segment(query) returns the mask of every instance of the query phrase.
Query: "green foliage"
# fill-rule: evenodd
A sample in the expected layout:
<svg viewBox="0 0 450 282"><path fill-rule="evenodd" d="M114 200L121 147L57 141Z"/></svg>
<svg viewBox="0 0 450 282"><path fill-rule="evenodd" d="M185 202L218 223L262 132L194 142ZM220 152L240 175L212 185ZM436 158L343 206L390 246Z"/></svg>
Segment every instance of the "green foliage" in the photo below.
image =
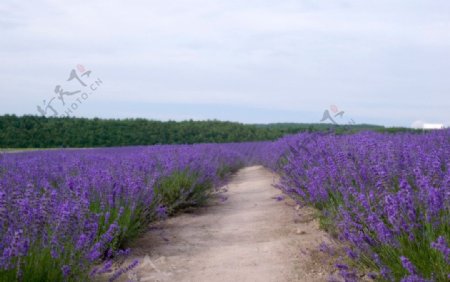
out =
<svg viewBox="0 0 450 282"><path fill-rule="evenodd" d="M309 124L287 123L265 124L245 124L213 120L203 121L195 121L191 120L178 122L172 121L165 122L142 119L128 119L118 120L114 119L60 118L50 118L35 116L28 116L2 115L0 119L0 148L23 148L100 147L169 144L220 143L270 140L274 140L285 135L301 132L311 132L329 130L330 124ZM350 125L353 130L385 130L384 127L369 125ZM388 129L396 131L404 129Z"/></svg>
<svg viewBox="0 0 450 282"><path fill-rule="evenodd" d="M67 243L64 247L69 255L63 257L53 258L51 254L51 249L47 248L43 249L36 244L36 246L31 246L29 253L26 257L22 257L21 260L16 260L15 263L20 266L15 269L7 270L0 270L0 281L3 282L17 281L17 277L22 277L22 281L38 282L51 281L88 281L88 269L82 268L74 262L84 254L76 251L73 245ZM71 265L69 276L64 277L61 269L65 265ZM20 273L17 273L17 269L20 269Z"/></svg>
<svg viewBox="0 0 450 282"><path fill-rule="evenodd" d="M200 177L194 173L189 171L177 171L168 177L164 178L155 186L154 191L156 199L158 199L162 206L166 208L168 214L172 214L178 210L191 206L200 205L205 202L212 187L212 183L207 180L203 181L199 181Z"/></svg>
<svg viewBox="0 0 450 282"><path fill-rule="evenodd" d="M220 167L217 173L218 175L221 179L225 179L227 175L229 175L235 172L240 168L238 167L233 167L222 165L224 166Z"/></svg>

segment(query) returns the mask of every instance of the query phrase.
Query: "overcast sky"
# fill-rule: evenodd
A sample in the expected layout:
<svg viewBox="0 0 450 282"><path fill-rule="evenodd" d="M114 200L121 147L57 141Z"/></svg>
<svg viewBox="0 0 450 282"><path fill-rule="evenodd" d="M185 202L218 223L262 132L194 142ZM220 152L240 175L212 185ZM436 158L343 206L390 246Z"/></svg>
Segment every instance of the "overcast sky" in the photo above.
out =
<svg viewBox="0 0 450 282"><path fill-rule="evenodd" d="M281 0L236 0L86 1L23 1L1 0L0 8L0 114L40 114L36 106L47 107L47 115L68 113L72 116L119 118L136 117L159 119L219 119L254 123L281 122L319 122L325 109L334 104L345 113L343 121L352 119L357 123L370 123L408 126L418 120L450 124L450 0L376 0L372 1L306 0L285 1ZM72 95L54 93L57 85L65 91L82 91ZM67 81L73 68L86 87L75 79ZM90 69L90 75L80 76Z"/></svg>

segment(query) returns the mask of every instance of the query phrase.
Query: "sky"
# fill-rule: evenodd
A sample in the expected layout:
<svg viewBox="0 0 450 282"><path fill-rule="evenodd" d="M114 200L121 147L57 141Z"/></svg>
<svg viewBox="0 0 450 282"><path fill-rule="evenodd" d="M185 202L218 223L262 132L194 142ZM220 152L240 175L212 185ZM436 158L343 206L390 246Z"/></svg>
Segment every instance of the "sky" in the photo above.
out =
<svg viewBox="0 0 450 282"><path fill-rule="evenodd" d="M136 1L132 0L24 1L2 0L0 6L0 114L62 116L116 118L143 118L164 120L215 119L254 123L287 122L319 122L325 110L333 105L345 114L338 122L370 123L391 126L409 126L418 121L450 125L450 0L384 0L349 1L339 0L246 0L206 0Z"/></svg>

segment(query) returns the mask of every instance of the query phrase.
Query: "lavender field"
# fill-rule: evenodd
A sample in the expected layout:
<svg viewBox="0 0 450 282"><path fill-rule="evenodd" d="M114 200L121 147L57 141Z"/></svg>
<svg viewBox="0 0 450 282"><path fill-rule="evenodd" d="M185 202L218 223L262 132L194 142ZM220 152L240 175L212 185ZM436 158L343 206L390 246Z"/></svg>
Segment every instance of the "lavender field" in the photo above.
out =
<svg viewBox="0 0 450 282"><path fill-rule="evenodd" d="M250 162L253 148L250 143L220 145L160 146L107 149L93 149L50 151L4 154L0 156L0 281L84 281L108 270L109 263L102 269L90 269L93 263L124 255L128 252L123 247L153 220L164 217L183 207L202 203L211 189L219 185L227 175Z"/></svg>
<svg viewBox="0 0 450 282"><path fill-rule="evenodd" d="M358 281L356 269L367 269L373 272L368 275L376 280L389 281L449 281L450 274L450 130L445 130L424 134L379 134L368 132L351 135L302 134L282 139L272 145L272 155L265 158L265 164L279 172L281 176L280 188L300 203L312 205L320 211L322 226L342 240L346 246L346 257L336 265L346 281Z"/></svg>
<svg viewBox="0 0 450 282"><path fill-rule="evenodd" d="M335 265L345 281L359 281L358 273L365 272L376 281L447 281L450 277L450 130L441 130L436 132L386 134L367 132L352 134L307 133L286 137L274 142L164 146L44 151L0 154L0 281L87 281L109 270L113 262L128 254L127 243L136 238L150 222L169 216L182 208L203 204L214 189L224 183L229 175L240 168L254 164L262 164L278 173L282 179L278 186L301 205L312 205L320 212L321 226L342 241L345 250ZM139 260L118 269L110 279L114 280L137 265Z"/></svg>

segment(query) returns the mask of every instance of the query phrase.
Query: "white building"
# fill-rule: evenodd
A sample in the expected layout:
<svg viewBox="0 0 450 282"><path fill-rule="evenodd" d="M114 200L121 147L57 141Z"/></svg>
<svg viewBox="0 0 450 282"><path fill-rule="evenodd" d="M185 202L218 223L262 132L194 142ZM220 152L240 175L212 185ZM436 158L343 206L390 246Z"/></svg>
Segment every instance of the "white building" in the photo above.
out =
<svg viewBox="0 0 450 282"><path fill-rule="evenodd" d="M431 123L424 123L422 128L425 130L434 129L444 129L444 125L443 124Z"/></svg>
<svg viewBox="0 0 450 282"><path fill-rule="evenodd" d="M445 128L444 124L438 123L427 123L419 120L412 123L411 127L417 129L430 130L439 129L443 129Z"/></svg>

